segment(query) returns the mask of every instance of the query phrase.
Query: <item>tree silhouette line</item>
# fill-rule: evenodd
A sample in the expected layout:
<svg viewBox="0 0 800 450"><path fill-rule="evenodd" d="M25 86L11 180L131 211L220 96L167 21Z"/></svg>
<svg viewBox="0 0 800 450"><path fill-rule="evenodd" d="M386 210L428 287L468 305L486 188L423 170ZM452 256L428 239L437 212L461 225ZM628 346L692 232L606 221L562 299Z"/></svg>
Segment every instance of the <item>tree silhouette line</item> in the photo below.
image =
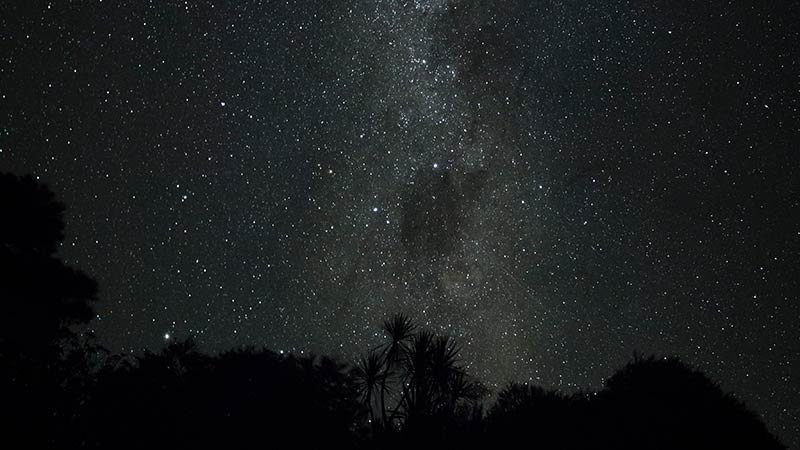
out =
<svg viewBox="0 0 800 450"><path fill-rule="evenodd" d="M158 352L147 351L140 355L114 355L97 344L93 336L74 330L91 319L98 286L90 276L63 263L55 255L64 236L63 207L50 190L31 177L0 174L0 297L4 309L0 319L0 447L5 448L251 448L287 445L296 448L484 448L489 447L559 449L779 449L785 446L767 430L759 416L699 371L675 358L638 357L610 377L600 391L567 394L527 384L511 383L494 395L468 372L459 357L460 349L454 339L419 328L408 316L396 315L383 322L385 341L350 365L328 357L284 355L263 348L245 347L213 355L200 352L192 338L171 343Z"/></svg>

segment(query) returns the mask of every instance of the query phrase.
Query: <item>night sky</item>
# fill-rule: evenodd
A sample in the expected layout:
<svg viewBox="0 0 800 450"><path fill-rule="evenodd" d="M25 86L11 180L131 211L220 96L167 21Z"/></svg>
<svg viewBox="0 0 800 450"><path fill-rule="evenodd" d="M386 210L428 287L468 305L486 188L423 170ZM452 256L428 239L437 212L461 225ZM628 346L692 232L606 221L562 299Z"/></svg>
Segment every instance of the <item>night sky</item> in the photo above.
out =
<svg viewBox="0 0 800 450"><path fill-rule="evenodd" d="M800 7L793 1L718 1L700 2L396 0L182 2L89 0L76 2L10 1L0 17L0 171L35 174L68 206L62 258L97 278L102 291L91 326L102 344L116 352L136 352L193 335L208 352L250 343L288 352L320 352L350 358L380 341L380 322L395 312L406 312L425 326L457 337L472 374L494 387L515 379L568 390L595 388L637 352L678 356L695 365L762 414L771 429L793 448L800 448L800 154L800 56Z"/></svg>

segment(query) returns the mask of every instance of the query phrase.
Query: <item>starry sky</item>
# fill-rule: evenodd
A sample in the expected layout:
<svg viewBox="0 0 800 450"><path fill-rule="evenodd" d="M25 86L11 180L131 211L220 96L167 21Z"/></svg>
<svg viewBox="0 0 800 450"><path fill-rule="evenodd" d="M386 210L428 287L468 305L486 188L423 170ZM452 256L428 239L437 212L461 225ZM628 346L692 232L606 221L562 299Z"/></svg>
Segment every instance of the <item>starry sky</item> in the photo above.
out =
<svg viewBox="0 0 800 450"><path fill-rule="evenodd" d="M795 263L800 253L800 60L797 53L800 6L790 1L629 2L430 0L257 1L33 1L6 4L0 27L0 170L38 175L67 205L67 234L61 257L99 279L101 301L90 327L113 352L136 352L193 335L208 352L251 343L289 352L321 352L349 358L379 342L381 320L401 311L429 328L457 337L470 372L494 387L515 379L563 389L596 388L636 352L676 355L697 366L760 412L772 430L794 448L800 448L800 270Z"/></svg>

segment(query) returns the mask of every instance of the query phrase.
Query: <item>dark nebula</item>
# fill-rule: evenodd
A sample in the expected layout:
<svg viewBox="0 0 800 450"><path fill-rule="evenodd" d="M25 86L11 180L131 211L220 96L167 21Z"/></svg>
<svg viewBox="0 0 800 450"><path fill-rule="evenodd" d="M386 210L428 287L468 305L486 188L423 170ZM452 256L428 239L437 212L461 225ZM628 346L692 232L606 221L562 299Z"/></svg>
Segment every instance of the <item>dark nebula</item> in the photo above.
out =
<svg viewBox="0 0 800 450"><path fill-rule="evenodd" d="M418 267L452 255L457 250L465 232L464 223L482 190L487 172L483 171L461 175L447 170L426 172L409 186L407 196L402 205L401 234L402 243L409 255L411 267Z"/></svg>

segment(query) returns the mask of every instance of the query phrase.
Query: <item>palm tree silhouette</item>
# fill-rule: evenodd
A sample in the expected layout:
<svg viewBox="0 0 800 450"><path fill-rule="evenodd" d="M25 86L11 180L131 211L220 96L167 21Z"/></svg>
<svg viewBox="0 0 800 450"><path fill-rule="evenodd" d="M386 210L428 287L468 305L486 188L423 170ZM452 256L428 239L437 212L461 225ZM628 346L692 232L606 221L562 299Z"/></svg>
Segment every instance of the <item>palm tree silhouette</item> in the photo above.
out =
<svg viewBox="0 0 800 450"><path fill-rule="evenodd" d="M474 402L484 396L486 391L481 384L473 381L459 363L460 348L451 337L439 336L427 330L419 330L409 317L399 314L383 323L388 340L359 360L353 373L358 383L360 399L368 410L371 423L379 420L382 430L386 432L402 431L432 423L455 419L458 408L470 402L474 408ZM374 412L376 389L380 388L380 420ZM373 426L373 432L380 428Z"/></svg>

